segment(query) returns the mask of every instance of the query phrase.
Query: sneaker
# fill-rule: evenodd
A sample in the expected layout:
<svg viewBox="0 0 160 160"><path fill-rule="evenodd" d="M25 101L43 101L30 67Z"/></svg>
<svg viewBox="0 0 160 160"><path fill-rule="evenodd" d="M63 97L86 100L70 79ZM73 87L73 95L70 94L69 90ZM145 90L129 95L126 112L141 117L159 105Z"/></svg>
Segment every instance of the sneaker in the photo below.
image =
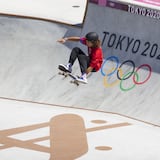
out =
<svg viewBox="0 0 160 160"><path fill-rule="evenodd" d="M71 73L72 72L72 68L71 64L67 64L67 65L60 64L59 67L59 69L64 70L62 71Z"/></svg>
<svg viewBox="0 0 160 160"><path fill-rule="evenodd" d="M87 84L88 82L86 77L80 76L82 77L77 77L77 81Z"/></svg>

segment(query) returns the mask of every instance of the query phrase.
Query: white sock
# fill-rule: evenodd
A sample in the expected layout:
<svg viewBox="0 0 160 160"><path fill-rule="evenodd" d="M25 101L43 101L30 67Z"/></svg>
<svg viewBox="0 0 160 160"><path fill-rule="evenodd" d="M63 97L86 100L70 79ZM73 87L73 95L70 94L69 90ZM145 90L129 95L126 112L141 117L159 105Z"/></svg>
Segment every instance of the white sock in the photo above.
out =
<svg viewBox="0 0 160 160"><path fill-rule="evenodd" d="M72 66L71 63L68 63L67 66L68 68Z"/></svg>
<svg viewBox="0 0 160 160"><path fill-rule="evenodd" d="M87 75L85 72L83 75L82 73L82 76L85 80L87 76Z"/></svg>

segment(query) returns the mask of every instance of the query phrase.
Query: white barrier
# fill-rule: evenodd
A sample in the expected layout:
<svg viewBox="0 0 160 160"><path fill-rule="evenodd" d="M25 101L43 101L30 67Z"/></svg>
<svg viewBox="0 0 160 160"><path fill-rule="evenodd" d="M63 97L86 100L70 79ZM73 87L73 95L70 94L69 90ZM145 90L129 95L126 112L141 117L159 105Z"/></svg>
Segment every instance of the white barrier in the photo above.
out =
<svg viewBox="0 0 160 160"><path fill-rule="evenodd" d="M72 25L82 24L85 14L85 12L87 4L87 0L62 0L40 0L36 1L32 0L14 0L10 1L4 0L0 0L0 13L3 14L20 16L34 18L49 20Z"/></svg>

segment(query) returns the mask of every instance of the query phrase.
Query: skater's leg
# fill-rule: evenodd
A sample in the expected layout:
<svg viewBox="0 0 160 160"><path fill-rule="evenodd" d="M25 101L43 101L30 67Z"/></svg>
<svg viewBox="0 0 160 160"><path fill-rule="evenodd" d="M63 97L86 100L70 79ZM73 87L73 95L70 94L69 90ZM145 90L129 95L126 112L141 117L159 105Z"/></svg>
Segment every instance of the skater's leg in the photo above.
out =
<svg viewBox="0 0 160 160"><path fill-rule="evenodd" d="M59 64L64 68L65 68L66 71L71 73L72 71L72 66L77 58L78 58L79 55L85 55L85 54L80 48L76 47L72 49L69 60L67 65Z"/></svg>
<svg viewBox="0 0 160 160"><path fill-rule="evenodd" d="M73 65L75 61L78 57L80 55L85 55L85 54L80 48L76 47L72 49L69 60L69 64Z"/></svg>
<svg viewBox="0 0 160 160"><path fill-rule="evenodd" d="M89 57L83 54L79 54L78 56L79 66L80 64L80 69L82 74L85 74L87 69L89 65Z"/></svg>

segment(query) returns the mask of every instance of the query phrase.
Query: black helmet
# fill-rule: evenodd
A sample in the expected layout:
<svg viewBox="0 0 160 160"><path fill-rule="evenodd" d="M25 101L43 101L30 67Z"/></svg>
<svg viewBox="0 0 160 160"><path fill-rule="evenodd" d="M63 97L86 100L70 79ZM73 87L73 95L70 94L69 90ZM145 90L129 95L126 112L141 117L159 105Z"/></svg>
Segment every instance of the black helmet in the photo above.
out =
<svg viewBox="0 0 160 160"><path fill-rule="evenodd" d="M95 32L90 32L85 35L87 36L85 36L88 41L96 41L100 38L98 38L98 34Z"/></svg>

